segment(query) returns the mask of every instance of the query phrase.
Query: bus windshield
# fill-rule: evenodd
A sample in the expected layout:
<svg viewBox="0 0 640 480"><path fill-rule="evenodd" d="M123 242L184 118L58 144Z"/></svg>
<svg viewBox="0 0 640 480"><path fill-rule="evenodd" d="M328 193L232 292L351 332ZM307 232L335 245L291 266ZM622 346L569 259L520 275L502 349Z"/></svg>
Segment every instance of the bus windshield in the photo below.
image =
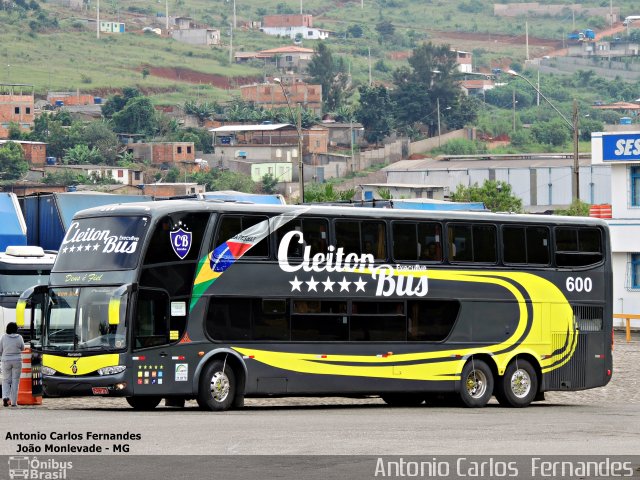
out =
<svg viewBox="0 0 640 480"><path fill-rule="evenodd" d="M149 221L147 217L117 216L79 219L72 222L59 249L57 260L53 272L104 271L132 269L136 267L140 254L142 242L148 229Z"/></svg>
<svg viewBox="0 0 640 480"><path fill-rule="evenodd" d="M126 347L126 325L123 321L116 324L109 324L109 302L118 287L84 287L82 288L53 288L49 290L49 300L45 315L44 334L42 340L42 346L45 350L80 351L110 351L121 350ZM127 303L127 295L120 300L120 309L126 311Z"/></svg>
<svg viewBox="0 0 640 480"><path fill-rule="evenodd" d="M10 271L4 271L0 273L0 295L18 296L27 289L33 286L47 284L49 276L49 270L14 270Z"/></svg>

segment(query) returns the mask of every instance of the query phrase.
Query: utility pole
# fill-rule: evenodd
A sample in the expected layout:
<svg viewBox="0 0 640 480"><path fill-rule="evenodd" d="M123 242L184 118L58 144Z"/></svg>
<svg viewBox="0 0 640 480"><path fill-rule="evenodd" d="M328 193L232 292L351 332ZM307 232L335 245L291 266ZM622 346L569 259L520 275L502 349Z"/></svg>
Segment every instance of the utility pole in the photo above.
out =
<svg viewBox="0 0 640 480"><path fill-rule="evenodd" d="M538 68L537 75L537 106L541 105L540 104L540 71Z"/></svg>
<svg viewBox="0 0 640 480"><path fill-rule="evenodd" d="M574 158L574 167L573 177L574 193L573 198L579 201L580 199L579 170L579 123L578 106L577 101L574 97L573 106L573 138L574 150L573 154Z"/></svg>
<svg viewBox="0 0 640 480"><path fill-rule="evenodd" d="M297 121L298 145L298 157L299 175L299 189L300 195L299 204L304 204L304 182L303 159L303 146L301 124L302 126L301 113L301 106L298 102Z"/></svg>
<svg viewBox="0 0 640 480"><path fill-rule="evenodd" d="M528 27L528 21L526 21L525 24L525 28L526 46L526 59L527 61L530 60L529 51L529 46Z"/></svg>
<svg viewBox="0 0 640 480"><path fill-rule="evenodd" d="M512 94L512 98L513 118L513 133L517 132L516 131L516 108L515 87L513 87Z"/></svg>
<svg viewBox="0 0 640 480"><path fill-rule="evenodd" d="M440 106L439 97L437 97L437 112L438 140L438 145L440 148L441 144L441 130L440 111Z"/></svg>
<svg viewBox="0 0 640 480"><path fill-rule="evenodd" d="M168 35L169 27L169 15L168 0L166 0L165 7L165 14L166 22L165 26L166 28L166 32Z"/></svg>
<svg viewBox="0 0 640 480"><path fill-rule="evenodd" d="M372 84L372 71L371 58L370 47L368 47L368 74L369 72L368 85L371 86Z"/></svg>
<svg viewBox="0 0 640 480"><path fill-rule="evenodd" d="M561 112L556 107L532 82L522 75L512 70L505 72L512 76L518 77L524 80L531 87L539 93L540 95L562 119L572 132L573 142L573 152L572 193L573 201L579 201L580 198L579 183L579 121L577 100L574 98L573 105L573 113L571 121Z"/></svg>
<svg viewBox="0 0 640 480"><path fill-rule="evenodd" d="M354 171L354 148L353 127L353 118L350 118L350 136L351 156L351 171Z"/></svg>
<svg viewBox="0 0 640 480"><path fill-rule="evenodd" d="M97 0L97 13L96 17L97 31L97 39L100 39L100 0Z"/></svg>
<svg viewBox="0 0 640 480"><path fill-rule="evenodd" d="M230 37L229 56L229 61L232 65L233 61L233 26L230 30Z"/></svg>
<svg viewBox="0 0 640 480"><path fill-rule="evenodd" d="M236 3L235 0L233 0L233 28L236 29L237 27L236 7Z"/></svg>

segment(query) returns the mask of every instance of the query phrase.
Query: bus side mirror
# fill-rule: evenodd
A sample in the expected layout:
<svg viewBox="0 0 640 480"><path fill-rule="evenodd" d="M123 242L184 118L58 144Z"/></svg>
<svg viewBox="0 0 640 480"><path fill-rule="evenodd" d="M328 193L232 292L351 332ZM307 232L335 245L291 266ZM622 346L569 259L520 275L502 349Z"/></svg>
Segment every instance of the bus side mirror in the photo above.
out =
<svg viewBox="0 0 640 480"><path fill-rule="evenodd" d="M109 325L118 325L120 322L120 315L122 300L126 296L136 290L136 284L128 284L120 287L113 293L109 301L108 310L108 321Z"/></svg>
<svg viewBox="0 0 640 480"><path fill-rule="evenodd" d="M47 292L48 288L46 285L37 285L24 291L19 298L16 307L16 323L19 328L24 328L26 322L25 315L28 308L32 308L34 297L42 295Z"/></svg>

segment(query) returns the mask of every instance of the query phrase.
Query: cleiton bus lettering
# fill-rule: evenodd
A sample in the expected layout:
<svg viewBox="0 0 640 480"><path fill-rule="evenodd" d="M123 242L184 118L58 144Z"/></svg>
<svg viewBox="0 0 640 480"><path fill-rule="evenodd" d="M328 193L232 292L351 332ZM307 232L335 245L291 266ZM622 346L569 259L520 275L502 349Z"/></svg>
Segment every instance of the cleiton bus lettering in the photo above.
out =
<svg viewBox="0 0 640 480"><path fill-rule="evenodd" d="M343 248L339 247L329 246L326 253L317 253L311 258L311 247L308 245L304 247L303 260L299 265L289 265L287 252L290 244L294 237L298 237L297 242L304 245L303 233L294 230L287 233L282 238L278 251L278 261L281 269L286 272L291 273L301 270L308 272L340 272L338 273L353 271L362 268L372 268L375 260L372 254L362 254L350 253L345 256Z"/></svg>

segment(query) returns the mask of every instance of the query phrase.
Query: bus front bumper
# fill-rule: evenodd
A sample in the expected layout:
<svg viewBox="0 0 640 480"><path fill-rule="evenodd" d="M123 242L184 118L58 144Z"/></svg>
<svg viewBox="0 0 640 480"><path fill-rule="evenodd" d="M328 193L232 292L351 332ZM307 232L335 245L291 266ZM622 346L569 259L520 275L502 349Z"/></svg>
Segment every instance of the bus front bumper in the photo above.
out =
<svg viewBox="0 0 640 480"><path fill-rule="evenodd" d="M57 375L43 376L43 387L44 393L48 396L56 397L71 396L128 396L132 395L132 385L127 380L126 372L122 372L117 374L101 376L98 375L77 377Z"/></svg>

